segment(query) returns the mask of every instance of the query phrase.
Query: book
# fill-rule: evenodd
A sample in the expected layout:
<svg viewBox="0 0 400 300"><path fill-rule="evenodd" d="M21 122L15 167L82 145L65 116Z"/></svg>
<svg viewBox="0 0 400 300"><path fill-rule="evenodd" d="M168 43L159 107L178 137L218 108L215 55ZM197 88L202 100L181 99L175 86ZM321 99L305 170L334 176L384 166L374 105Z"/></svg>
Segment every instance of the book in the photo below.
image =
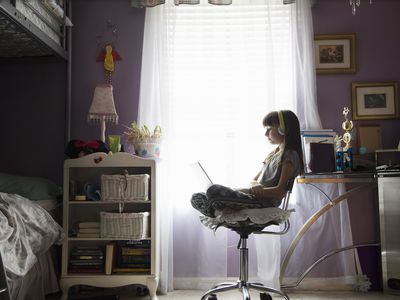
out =
<svg viewBox="0 0 400 300"><path fill-rule="evenodd" d="M129 255L131 256L121 256L117 257L117 265L121 267L126 265L127 264L144 263L148 263L151 261L151 257L149 256L135 256Z"/></svg>
<svg viewBox="0 0 400 300"><path fill-rule="evenodd" d="M112 274L113 263L114 259L114 244L112 243L106 245L106 251L105 268L105 274L108 275Z"/></svg>
<svg viewBox="0 0 400 300"><path fill-rule="evenodd" d="M77 255L71 254L70 259L81 260L100 260L104 259L104 256L102 255Z"/></svg>
<svg viewBox="0 0 400 300"><path fill-rule="evenodd" d="M151 253L151 249L149 248L135 248L125 247L121 247L121 255L150 255Z"/></svg>
<svg viewBox="0 0 400 300"><path fill-rule="evenodd" d="M78 225L79 229L82 228L100 228L100 222L80 222Z"/></svg>
<svg viewBox="0 0 400 300"><path fill-rule="evenodd" d="M104 260L77 260L73 259L69 261L70 266L71 265L79 265L92 266L96 266L103 265L104 264Z"/></svg>
<svg viewBox="0 0 400 300"><path fill-rule="evenodd" d="M104 252L102 248L98 247L88 246L89 247L79 246L81 247L77 247L72 250L71 255L77 255L75 256L82 255L104 255Z"/></svg>
<svg viewBox="0 0 400 300"><path fill-rule="evenodd" d="M115 242L118 247L140 248L150 248L151 246L151 240L120 240Z"/></svg>

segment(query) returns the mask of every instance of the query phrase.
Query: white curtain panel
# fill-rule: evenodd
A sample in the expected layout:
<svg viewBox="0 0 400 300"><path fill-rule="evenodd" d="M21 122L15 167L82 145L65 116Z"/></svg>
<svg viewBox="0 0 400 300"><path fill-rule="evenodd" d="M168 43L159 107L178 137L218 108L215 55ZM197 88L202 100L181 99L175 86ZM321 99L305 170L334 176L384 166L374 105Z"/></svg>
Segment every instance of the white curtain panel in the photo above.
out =
<svg viewBox="0 0 400 300"><path fill-rule="evenodd" d="M271 110L290 109L297 113L304 128L319 128L320 124L315 96L315 76L312 61L312 27L310 6L307 0L300 0L294 5L283 5L281 0L242 0L227 6L216 6L205 3L194 6L175 6L173 2L146 9L138 122L153 127L160 123L163 131L159 177L157 183L158 195L157 199L160 219L161 259L160 290L165 293L175 288L199 288L206 289L221 278L237 276L237 237L231 232L222 228L214 232L200 224L199 213L190 206L190 197L195 192L204 192L206 187L193 171L193 162L201 161L214 182L234 187L243 187L251 180L260 168L265 157L272 149L265 138L261 120ZM281 247L279 237L250 237L250 275L265 283L278 287L280 252ZM303 77L293 79L292 73Z"/></svg>

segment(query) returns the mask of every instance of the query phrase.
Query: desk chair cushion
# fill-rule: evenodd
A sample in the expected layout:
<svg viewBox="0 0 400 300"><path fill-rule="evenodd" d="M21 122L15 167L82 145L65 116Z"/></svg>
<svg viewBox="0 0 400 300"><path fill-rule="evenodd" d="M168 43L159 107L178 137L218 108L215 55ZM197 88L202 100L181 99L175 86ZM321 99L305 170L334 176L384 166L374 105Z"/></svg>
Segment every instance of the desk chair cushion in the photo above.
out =
<svg viewBox="0 0 400 300"><path fill-rule="evenodd" d="M280 208L276 207L266 207L268 208L245 209L237 211L230 213L220 213L214 218L206 216L200 216L201 223L211 229L216 230L218 227L223 226L230 227L231 225L235 225L241 223L242 226L244 221L248 226L257 225L269 225L272 223L278 225L286 221L294 210L284 210Z"/></svg>

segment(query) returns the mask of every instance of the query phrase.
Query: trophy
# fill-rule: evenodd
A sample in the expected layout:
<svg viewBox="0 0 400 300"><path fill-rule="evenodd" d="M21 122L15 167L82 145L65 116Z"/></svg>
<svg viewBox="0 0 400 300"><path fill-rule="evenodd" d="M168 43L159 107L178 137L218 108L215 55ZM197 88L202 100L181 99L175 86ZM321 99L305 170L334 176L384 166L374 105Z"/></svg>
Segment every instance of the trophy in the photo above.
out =
<svg viewBox="0 0 400 300"><path fill-rule="evenodd" d="M351 141L352 139L351 132L354 126L352 121L348 119L348 115L350 111L348 107L344 107L342 114L346 120L342 122L342 127L345 133L341 136L336 135L334 140L336 145L335 149L336 151L336 171L343 171L346 169L352 170L353 166L353 157ZM342 142L344 142L344 147L342 147Z"/></svg>

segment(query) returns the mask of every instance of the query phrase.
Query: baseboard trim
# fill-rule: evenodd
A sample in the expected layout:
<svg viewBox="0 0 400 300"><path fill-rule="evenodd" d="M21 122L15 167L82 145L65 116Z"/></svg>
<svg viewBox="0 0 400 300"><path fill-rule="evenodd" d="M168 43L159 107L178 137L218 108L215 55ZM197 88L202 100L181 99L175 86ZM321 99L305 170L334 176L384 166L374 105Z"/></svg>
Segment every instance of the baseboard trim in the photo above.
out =
<svg viewBox="0 0 400 300"><path fill-rule="evenodd" d="M356 276L342 276L344 277L324 278L304 278L300 285L292 289L301 290L326 291L332 290L339 291L346 291L353 290L353 286L356 281ZM174 289L179 290L207 290L219 283L224 282L235 282L239 279L236 277L190 277L185 277L183 278L174 278ZM285 278L284 280L285 284L295 282L297 278ZM249 281L260 281L256 278L250 278Z"/></svg>
<svg viewBox="0 0 400 300"><path fill-rule="evenodd" d="M343 277L320 278L316 277L304 278L298 286L291 289L301 290L324 291L350 291L354 289L353 287L356 282L356 276L341 276ZM283 283L285 285L289 285L292 283L296 282L297 278L293 278L285 277Z"/></svg>

